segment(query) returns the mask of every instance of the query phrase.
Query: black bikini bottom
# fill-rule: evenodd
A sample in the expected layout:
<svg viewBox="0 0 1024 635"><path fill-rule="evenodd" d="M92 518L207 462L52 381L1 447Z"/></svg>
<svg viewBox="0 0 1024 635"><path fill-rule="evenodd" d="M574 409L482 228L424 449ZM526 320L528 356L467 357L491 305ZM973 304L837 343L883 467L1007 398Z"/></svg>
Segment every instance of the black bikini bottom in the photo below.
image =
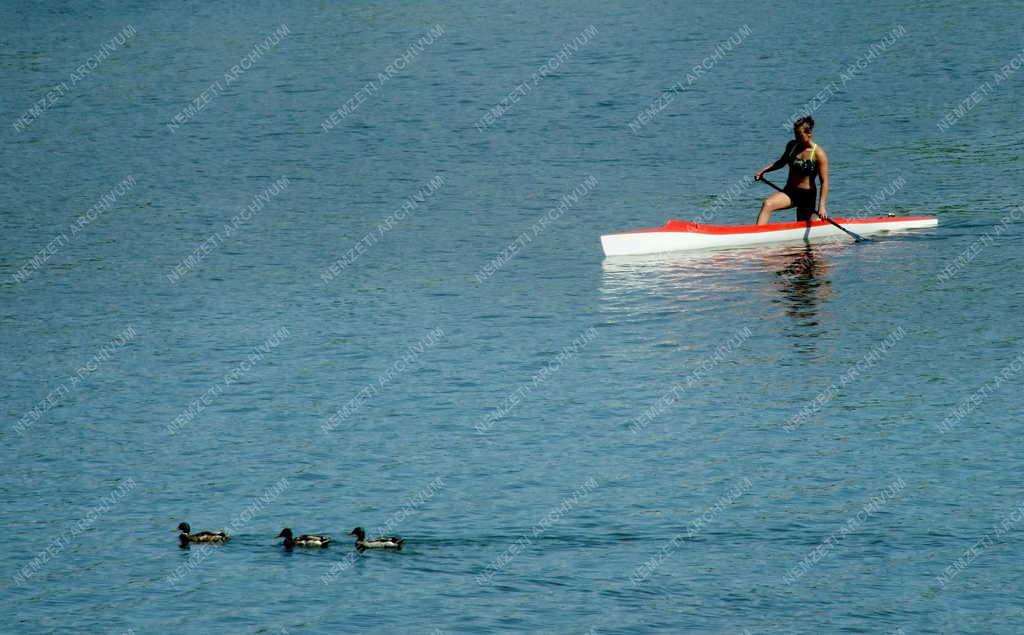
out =
<svg viewBox="0 0 1024 635"><path fill-rule="evenodd" d="M816 209L817 199L817 191L816 187L805 189L787 186L783 191L789 196L797 211L797 221L800 222L811 220Z"/></svg>

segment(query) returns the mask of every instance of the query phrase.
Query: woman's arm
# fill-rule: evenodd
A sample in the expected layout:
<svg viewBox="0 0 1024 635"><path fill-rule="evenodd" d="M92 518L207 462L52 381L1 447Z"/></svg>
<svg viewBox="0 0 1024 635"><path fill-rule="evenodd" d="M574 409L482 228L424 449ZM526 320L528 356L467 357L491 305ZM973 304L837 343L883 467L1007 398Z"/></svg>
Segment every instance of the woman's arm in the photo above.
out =
<svg viewBox="0 0 1024 635"><path fill-rule="evenodd" d="M788 142L784 151L780 157L774 162L763 168L755 174L755 180L760 180L764 173L780 169L787 164L791 147L795 141Z"/></svg>
<svg viewBox="0 0 1024 635"><path fill-rule="evenodd" d="M817 155L819 170L819 176L821 184L821 190L819 208L819 212L820 218L824 219L828 217L827 210L827 200L829 192L829 164L827 155L819 145Z"/></svg>

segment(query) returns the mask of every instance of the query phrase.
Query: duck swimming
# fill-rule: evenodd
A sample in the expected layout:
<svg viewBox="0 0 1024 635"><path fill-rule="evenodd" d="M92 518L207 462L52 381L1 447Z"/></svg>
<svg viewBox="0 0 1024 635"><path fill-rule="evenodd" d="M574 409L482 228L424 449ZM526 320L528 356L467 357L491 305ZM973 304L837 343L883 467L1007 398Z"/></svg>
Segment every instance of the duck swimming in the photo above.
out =
<svg viewBox="0 0 1024 635"><path fill-rule="evenodd" d="M358 551L363 551L367 549L390 549L401 550L405 539L392 536L385 536L367 540L363 528L357 527L350 532L350 535L355 535L356 539L355 546Z"/></svg>
<svg viewBox="0 0 1024 635"><path fill-rule="evenodd" d="M190 543L227 543L231 538L222 531L218 532L201 531L195 534L191 533L190 524L183 522L178 525L177 531L183 532L179 536L179 542L181 546L186 546Z"/></svg>
<svg viewBox="0 0 1024 635"><path fill-rule="evenodd" d="M285 528L278 534L277 538L284 538L284 548L289 549L295 546L304 547L314 547L325 548L329 546L331 539L329 536L321 535L301 535L297 538L294 538L291 528Z"/></svg>

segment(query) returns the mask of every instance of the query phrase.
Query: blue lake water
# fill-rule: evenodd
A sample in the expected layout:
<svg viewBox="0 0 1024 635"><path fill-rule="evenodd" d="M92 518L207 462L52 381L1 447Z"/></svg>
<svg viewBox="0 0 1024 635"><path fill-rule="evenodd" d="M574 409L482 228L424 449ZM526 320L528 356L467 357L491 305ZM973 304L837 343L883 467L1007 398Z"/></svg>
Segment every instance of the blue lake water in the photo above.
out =
<svg viewBox="0 0 1024 635"><path fill-rule="evenodd" d="M892 3L883 7L589 3L465 6L398 2L373 4L259 3L244 10L220 3L171 8L149 3L10 7L0 58L1 359L0 630L7 632L257 632L272 633L1019 632L1024 631L1021 412L1022 206L1022 6ZM831 214L935 214L939 228L875 240L605 260L600 234L663 224L668 217L751 223L768 189L748 179L784 149L790 115L813 107L816 138L832 159ZM354 552L348 533L356 525L406 537L402 553ZM178 549L173 529L181 521L234 536L224 547ZM335 537L327 550L285 552L273 537L285 526Z"/></svg>

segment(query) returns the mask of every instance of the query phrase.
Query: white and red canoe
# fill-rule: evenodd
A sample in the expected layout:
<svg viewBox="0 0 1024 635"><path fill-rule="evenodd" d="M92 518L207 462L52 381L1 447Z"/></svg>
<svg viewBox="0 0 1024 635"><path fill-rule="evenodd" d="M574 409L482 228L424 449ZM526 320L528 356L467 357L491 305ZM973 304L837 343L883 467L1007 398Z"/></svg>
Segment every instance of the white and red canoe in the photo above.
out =
<svg viewBox="0 0 1024 635"><path fill-rule="evenodd" d="M662 227L602 235L601 241L605 256L629 256L678 251L717 249L781 242L806 242L828 240L849 236L827 221L777 223L764 225L711 225L671 219ZM939 223L936 217L880 217L851 219L834 218L835 222L860 235L935 227Z"/></svg>

